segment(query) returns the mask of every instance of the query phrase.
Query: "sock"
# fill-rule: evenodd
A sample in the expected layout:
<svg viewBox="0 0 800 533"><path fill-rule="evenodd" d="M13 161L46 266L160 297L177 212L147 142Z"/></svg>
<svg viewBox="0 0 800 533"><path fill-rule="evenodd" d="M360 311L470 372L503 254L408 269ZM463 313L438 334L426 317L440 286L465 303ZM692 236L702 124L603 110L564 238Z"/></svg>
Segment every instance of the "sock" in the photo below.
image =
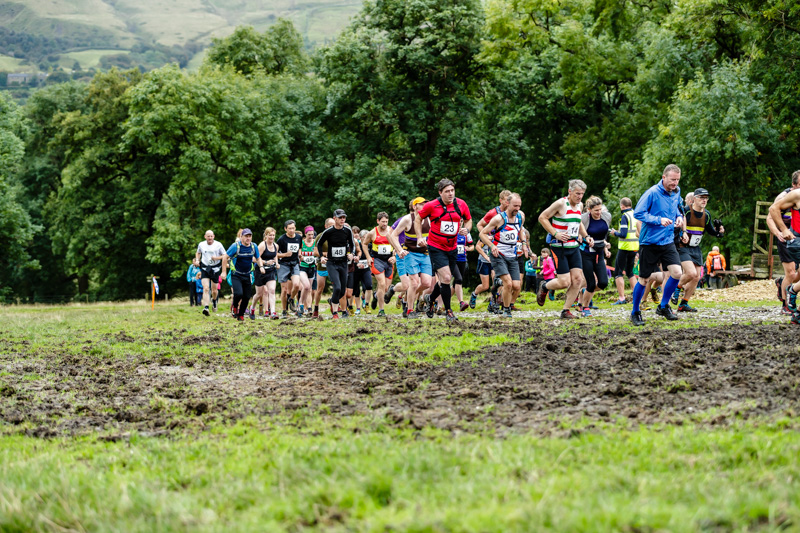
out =
<svg viewBox="0 0 800 533"><path fill-rule="evenodd" d="M449 284L440 287L440 290L444 307L447 311L451 310L451 289Z"/></svg>
<svg viewBox="0 0 800 533"><path fill-rule="evenodd" d="M434 286L432 293L430 295L430 301L432 306L433 304L439 296L439 295L444 293L443 287L441 287L439 283L435 283ZM449 286L448 284L448 288L449 290Z"/></svg>
<svg viewBox="0 0 800 533"><path fill-rule="evenodd" d="M670 276L664 285L662 292L662 299L660 305L662 308L666 307L669 303L669 301L680 281Z"/></svg>
<svg viewBox="0 0 800 533"><path fill-rule="evenodd" d="M299 307L301 313L305 312L304 311L304 306L302 303Z"/></svg>
<svg viewBox="0 0 800 533"><path fill-rule="evenodd" d="M684 299L681 300L680 305L688 305L688 300L684 298Z"/></svg>
<svg viewBox="0 0 800 533"><path fill-rule="evenodd" d="M640 283L636 283L633 291L632 300L633 305L632 314L635 313L640 312L640 304L645 292L646 287Z"/></svg>

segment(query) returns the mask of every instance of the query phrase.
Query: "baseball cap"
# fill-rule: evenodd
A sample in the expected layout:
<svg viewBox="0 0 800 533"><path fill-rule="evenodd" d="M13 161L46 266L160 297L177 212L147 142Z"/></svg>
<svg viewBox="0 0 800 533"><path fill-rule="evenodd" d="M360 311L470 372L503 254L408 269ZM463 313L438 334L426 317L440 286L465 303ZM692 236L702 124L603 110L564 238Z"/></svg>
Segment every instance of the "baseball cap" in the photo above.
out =
<svg viewBox="0 0 800 533"><path fill-rule="evenodd" d="M341 217L345 217L347 216L345 211L342 209L336 209L333 214L333 217L336 218Z"/></svg>
<svg viewBox="0 0 800 533"><path fill-rule="evenodd" d="M697 188L694 192L695 197L701 196L705 196L707 197L709 196L709 192L704 188Z"/></svg>
<svg viewBox="0 0 800 533"><path fill-rule="evenodd" d="M248 235L252 235L252 231L248 228L244 228L242 232L242 236Z"/></svg>
<svg viewBox="0 0 800 533"><path fill-rule="evenodd" d="M426 201L425 198L421 197L417 197L413 199L411 203L413 207L419 203L425 202Z"/></svg>

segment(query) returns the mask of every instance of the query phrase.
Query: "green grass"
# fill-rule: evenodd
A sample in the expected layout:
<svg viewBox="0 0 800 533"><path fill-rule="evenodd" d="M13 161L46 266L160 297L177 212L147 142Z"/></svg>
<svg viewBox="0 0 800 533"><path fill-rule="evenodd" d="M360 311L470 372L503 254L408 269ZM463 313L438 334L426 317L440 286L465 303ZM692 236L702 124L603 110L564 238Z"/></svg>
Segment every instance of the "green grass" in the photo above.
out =
<svg viewBox="0 0 800 533"><path fill-rule="evenodd" d="M22 66L23 60L0 54L0 70L5 71L11 72L15 72L24 71L25 67ZM36 67L30 66L28 68L36 70Z"/></svg>
<svg viewBox="0 0 800 533"><path fill-rule="evenodd" d="M496 440L489 435L453 436L435 431L414 432L389 428L368 420L352 419L331 423L316 419L263 425L248 419L232 427L216 428L203 435L168 440L132 436L129 442L108 443L92 439L43 441L26 437L0 438L0 529L7 532L46 529L153 531L266 531L303 529L377 531L393 530L412 531L730 531L773 530L800 525L800 435L776 427L743 426L731 431L699 431L691 426L579 435L575 438L539 438L521 435Z"/></svg>
<svg viewBox="0 0 800 533"><path fill-rule="evenodd" d="M75 61L79 62L83 70L86 70L90 68L98 68L102 57L110 55L125 54L129 54L130 52L126 50L105 49L105 50L95 49L97 50L90 50L71 52L62 55L62 65L70 68Z"/></svg>

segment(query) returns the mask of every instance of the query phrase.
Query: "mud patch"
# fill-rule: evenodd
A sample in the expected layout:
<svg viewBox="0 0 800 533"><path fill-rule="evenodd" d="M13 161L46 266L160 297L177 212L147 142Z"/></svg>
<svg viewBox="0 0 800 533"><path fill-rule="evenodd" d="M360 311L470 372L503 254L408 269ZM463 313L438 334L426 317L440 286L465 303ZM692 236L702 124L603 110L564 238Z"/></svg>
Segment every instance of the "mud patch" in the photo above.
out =
<svg viewBox="0 0 800 533"><path fill-rule="evenodd" d="M293 352L235 358L211 353L175 356L137 354L124 358L105 359L91 354L28 354L24 352L0 355L0 431L47 437L101 432L124 436L133 431L154 435L201 429L211 422L229 422L248 416L265 417L301 409L333 416L365 415L379 417L397 425L418 428L433 426L450 430L479 431L489 427L498 432L531 431L547 434L561 431L563 421L606 422L621 418L640 424L682 424L689 420L714 426L753 416L795 415L800 407L800 349L796 341L797 329L787 325L748 325L670 330L654 328L591 334L577 327L560 336L537 322L516 322L508 326L521 338L534 340L465 353L449 366L410 362L381 353L378 344L371 356L332 356L314 360ZM357 330L358 335L423 333L425 321L415 324L395 323L367 325ZM173 336L177 345L217 345L222 338L183 335L179 332ZM498 327L494 323L462 323L446 332L455 335ZM280 334L295 337L300 348L307 332L282 329ZM116 341L130 343L130 335L119 334Z"/></svg>

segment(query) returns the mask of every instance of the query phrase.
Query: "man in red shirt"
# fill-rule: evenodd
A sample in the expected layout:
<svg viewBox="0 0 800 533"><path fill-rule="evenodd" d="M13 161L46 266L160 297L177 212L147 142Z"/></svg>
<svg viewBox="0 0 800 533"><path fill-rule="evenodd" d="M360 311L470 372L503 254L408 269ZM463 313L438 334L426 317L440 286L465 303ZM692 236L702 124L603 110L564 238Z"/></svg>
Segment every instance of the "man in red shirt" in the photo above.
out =
<svg viewBox="0 0 800 533"><path fill-rule="evenodd" d="M457 266L457 234L468 235L472 226L472 218L467 204L462 200L455 197L454 183L448 179L442 179L437 185L440 197L425 204L415 215L414 223L417 235L422 235L422 220L428 217L430 221L430 229L428 238L419 238L418 243L422 246L427 245L432 266L438 280L431 294L425 297L428 306L427 315L432 318L433 314L433 302L441 295L448 322L453 322L457 320L451 308L451 288L452 272Z"/></svg>

